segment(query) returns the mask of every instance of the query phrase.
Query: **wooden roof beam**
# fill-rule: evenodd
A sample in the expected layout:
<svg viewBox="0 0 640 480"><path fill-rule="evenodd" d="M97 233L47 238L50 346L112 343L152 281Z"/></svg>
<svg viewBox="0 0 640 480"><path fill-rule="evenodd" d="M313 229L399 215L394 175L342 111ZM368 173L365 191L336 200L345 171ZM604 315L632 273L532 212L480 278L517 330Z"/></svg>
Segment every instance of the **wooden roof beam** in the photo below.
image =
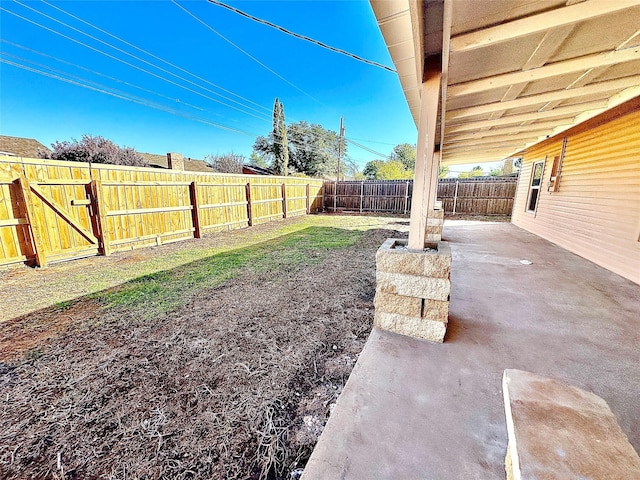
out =
<svg viewBox="0 0 640 480"><path fill-rule="evenodd" d="M494 128L487 130L478 131L474 130L470 132L464 131L465 132L451 133L447 134L445 138L445 144L450 141L455 141L468 139L491 138L489 137L504 136L514 134L519 134L524 131L531 132L536 132L541 135L558 127L558 121L553 121L549 122L544 122L537 124L527 125L527 129L522 126L524 125L501 127L503 128ZM572 121L567 121L566 126L572 125Z"/></svg>
<svg viewBox="0 0 640 480"><path fill-rule="evenodd" d="M606 81L583 87L560 90L522 97L511 101L500 102L453 110L449 110L446 117L449 121L455 119L501 111L551 102L567 100L576 97L600 94L624 89L635 86L640 85L640 75L635 75L614 80Z"/></svg>
<svg viewBox="0 0 640 480"><path fill-rule="evenodd" d="M452 157L457 158L474 155L479 158L488 156L496 158L499 160L516 152L521 151L539 142L538 139L527 143L523 142L515 144L504 145L501 147L494 147L490 148L476 147L472 146L462 149L443 150L442 155L448 158Z"/></svg>
<svg viewBox="0 0 640 480"><path fill-rule="evenodd" d="M541 133L530 132L525 130L523 133L514 135L506 135L498 138L494 137L476 138L466 139L450 140L445 143L443 149L445 151L470 145L487 145L485 146L495 145L499 146L514 143L528 143L525 141L533 141L545 135Z"/></svg>
<svg viewBox="0 0 640 480"><path fill-rule="evenodd" d="M613 13L640 5L640 0L618 0L614 1L592 0L587 1L519 19L492 27L456 36L451 39L451 52L461 52L473 50L533 34L546 31L553 28L574 25L601 16Z"/></svg>
<svg viewBox="0 0 640 480"><path fill-rule="evenodd" d="M506 116L493 120L486 120L463 123L448 126L446 130L449 133L473 130L484 127L489 127L519 123L531 120L537 120L555 118L563 118L574 117L579 114L586 111L595 110L607 107L608 101L601 101L591 102L556 108L554 110L542 112L536 112Z"/></svg>
<svg viewBox="0 0 640 480"><path fill-rule="evenodd" d="M448 86L448 98L460 96L473 94L498 88L509 87L513 84L535 81L576 72L583 72L593 68L608 66L640 60L640 46L621 50L589 55L551 64L525 71L520 71L497 75L454 85Z"/></svg>

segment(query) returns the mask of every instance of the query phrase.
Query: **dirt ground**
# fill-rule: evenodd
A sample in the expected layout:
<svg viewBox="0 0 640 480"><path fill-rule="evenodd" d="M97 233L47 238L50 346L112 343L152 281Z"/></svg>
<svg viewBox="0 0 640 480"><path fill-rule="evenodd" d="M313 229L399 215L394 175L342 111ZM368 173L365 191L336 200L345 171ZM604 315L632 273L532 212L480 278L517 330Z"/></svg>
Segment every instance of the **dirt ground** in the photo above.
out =
<svg viewBox="0 0 640 480"><path fill-rule="evenodd" d="M363 225L353 244L343 248L310 247L303 252L307 257L275 269L240 268L235 276L213 287L202 286L182 305L149 318L123 306L106 307L90 295L14 317L0 324L0 479L116 479L161 478L290 479L304 466L372 327L375 283L375 251L387 237L404 235L392 229L407 222L389 220L358 220ZM51 284L38 284L42 274L71 278L70 283L78 283L76 266L53 266L44 273L4 273L2 280L19 277L21 290L29 289L33 299L52 289ZM114 257L90 259L107 268L124 259L135 264L136 256L150 255L151 249ZM152 255L167 256L187 246L178 245L156 250ZM242 233L220 234L211 241L218 244ZM265 231L276 239L278 226L265 226ZM3 309L20 297L3 298Z"/></svg>

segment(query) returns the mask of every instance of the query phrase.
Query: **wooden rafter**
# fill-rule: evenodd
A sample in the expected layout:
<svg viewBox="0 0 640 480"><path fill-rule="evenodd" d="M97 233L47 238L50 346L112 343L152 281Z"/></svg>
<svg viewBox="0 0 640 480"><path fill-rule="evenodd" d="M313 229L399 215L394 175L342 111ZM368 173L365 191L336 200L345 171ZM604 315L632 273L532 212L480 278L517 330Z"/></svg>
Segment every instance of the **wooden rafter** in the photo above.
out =
<svg viewBox="0 0 640 480"><path fill-rule="evenodd" d="M594 18L630 8L634 6L640 5L640 0L617 0L613 1L595 0L588 0L581 3L560 8L516 20L478 31L456 36L451 41L451 52L462 52L484 47L541 32L554 28L577 24Z"/></svg>
<svg viewBox="0 0 640 480"><path fill-rule="evenodd" d="M507 87L513 84L535 81L576 72L583 72L592 68L608 66L633 61L640 60L640 46L626 49L589 55L559 62L526 71L520 71L492 76L454 85L450 85L448 89L448 98L459 96L473 94L493 89Z"/></svg>
<svg viewBox="0 0 640 480"><path fill-rule="evenodd" d="M493 120L487 120L470 122L451 125L446 128L447 133L454 132L473 130L484 127L491 127L503 125L509 125L526 121L546 119L559 117L564 120L569 117L574 117L579 113L590 110L594 110L606 108L608 102L605 100L572 105L564 107L560 107L550 111L528 113L506 116Z"/></svg>
<svg viewBox="0 0 640 480"><path fill-rule="evenodd" d="M497 146L513 144L522 144L536 140L543 135L527 132L520 135L515 135L499 137L490 137L478 139L466 139L455 141L449 141L444 144L443 151L447 151L460 148L466 148L470 146L476 147L481 146L484 148L489 148L494 145Z"/></svg>
<svg viewBox="0 0 640 480"><path fill-rule="evenodd" d="M505 126L501 128L493 128L488 130L468 131L449 133L445 138L445 143L448 141L455 141L469 139L473 139L497 137L523 133L523 128L521 124L517 126ZM526 131L529 132L535 132L540 135L550 131L558 126L558 121L553 121L549 122L545 122L529 125ZM567 121L567 126L571 124L571 122Z"/></svg>
<svg viewBox="0 0 640 480"><path fill-rule="evenodd" d="M512 109L550 102L561 101L577 97L607 93L635 86L640 84L640 75L633 75L633 76L602 82L595 84L577 88L559 90L518 98L514 100L493 103L471 107L453 110L449 110L446 118L449 120L477 115L481 115L493 112Z"/></svg>

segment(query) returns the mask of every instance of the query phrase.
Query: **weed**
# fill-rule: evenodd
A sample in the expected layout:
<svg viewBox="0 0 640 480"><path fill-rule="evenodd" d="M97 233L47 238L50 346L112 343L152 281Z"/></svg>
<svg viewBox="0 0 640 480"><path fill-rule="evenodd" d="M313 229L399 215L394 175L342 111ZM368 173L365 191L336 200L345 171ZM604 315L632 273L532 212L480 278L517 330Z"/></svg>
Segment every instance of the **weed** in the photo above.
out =
<svg viewBox="0 0 640 480"><path fill-rule="evenodd" d="M63 311L68 310L72 307L73 303L72 301L61 301L54 304L54 309L59 311Z"/></svg>

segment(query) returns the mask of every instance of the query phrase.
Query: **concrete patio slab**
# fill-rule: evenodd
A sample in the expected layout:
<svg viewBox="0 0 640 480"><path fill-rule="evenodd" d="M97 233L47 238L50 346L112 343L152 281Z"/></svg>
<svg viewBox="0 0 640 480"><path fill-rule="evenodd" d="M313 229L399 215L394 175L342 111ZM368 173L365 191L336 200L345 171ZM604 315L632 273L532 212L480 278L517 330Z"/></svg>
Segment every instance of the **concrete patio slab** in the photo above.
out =
<svg viewBox="0 0 640 480"><path fill-rule="evenodd" d="M504 460L508 441L501 385L503 370L513 368L534 372L595 393L606 401L637 452L640 448L640 288L635 284L511 224L446 222L442 238L450 242L453 258L449 327L444 344L434 344L374 329L304 472L304 480L329 479L505 479Z"/></svg>

